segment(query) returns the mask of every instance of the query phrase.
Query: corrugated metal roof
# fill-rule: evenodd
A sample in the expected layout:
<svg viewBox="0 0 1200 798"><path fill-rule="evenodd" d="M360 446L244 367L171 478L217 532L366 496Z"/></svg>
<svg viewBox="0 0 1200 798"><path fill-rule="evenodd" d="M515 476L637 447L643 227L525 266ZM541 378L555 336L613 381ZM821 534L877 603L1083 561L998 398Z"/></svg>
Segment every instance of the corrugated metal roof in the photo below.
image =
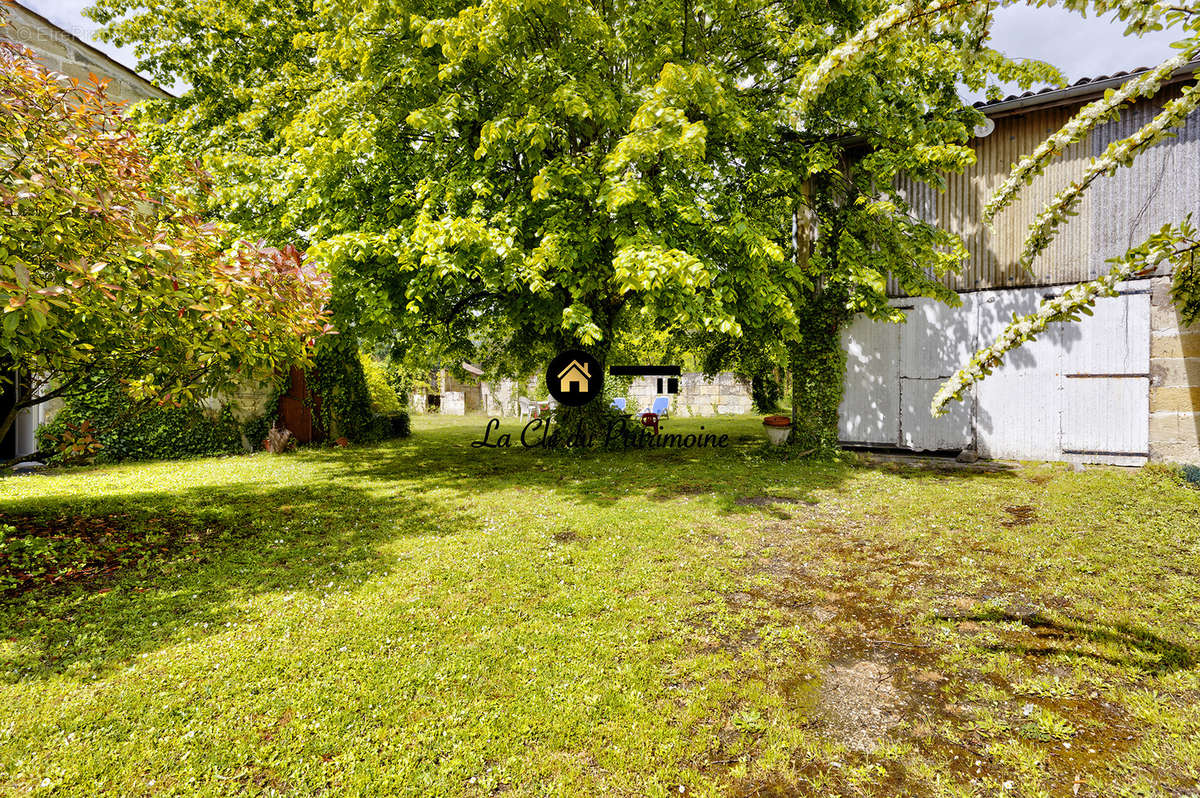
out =
<svg viewBox="0 0 1200 798"><path fill-rule="evenodd" d="M1049 87L1016 95L1010 95L1000 100L975 102L974 106L990 117L1002 116L1025 111L1030 108L1045 108L1060 104L1079 103L1090 97L1102 95L1107 89L1117 87L1131 78L1149 71L1151 67L1140 67L1129 71L1119 71L1109 75L1082 78L1067 87ZM1166 85L1186 80L1200 70L1200 59L1195 59L1176 70Z"/></svg>

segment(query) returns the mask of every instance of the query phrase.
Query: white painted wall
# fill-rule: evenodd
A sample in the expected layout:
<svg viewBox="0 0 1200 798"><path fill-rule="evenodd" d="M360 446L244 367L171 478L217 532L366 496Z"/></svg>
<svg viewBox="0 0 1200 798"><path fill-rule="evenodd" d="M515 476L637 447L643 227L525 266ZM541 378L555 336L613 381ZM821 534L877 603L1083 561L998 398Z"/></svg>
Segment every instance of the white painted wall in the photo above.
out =
<svg viewBox="0 0 1200 798"><path fill-rule="evenodd" d="M961 295L963 305L953 308L925 298L895 300L893 304L906 310L907 323L895 326L859 318L842 335L847 354L845 394L841 408L841 437L844 443L892 446L920 451L976 448L983 457L1011 459L1071 460L1129 464L1144 463L1148 450L1150 299L1146 280L1123 285L1121 296L1098 300L1094 313L1077 323L1054 325L1038 339L1009 354L1003 366L972 389L963 402L952 405L947 415L934 419L929 409L933 394L979 348L994 340L1013 316L1033 312L1045 296L1060 290L1039 288L984 291Z"/></svg>
<svg viewBox="0 0 1200 798"><path fill-rule="evenodd" d="M465 415L465 396L463 392L459 391L444 391L441 395L440 413L444 415Z"/></svg>
<svg viewBox="0 0 1200 798"><path fill-rule="evenodd" d="M27 408L18 412L15 422L16 434L16 456L23 456L37 451L36 436L36 429L42 422L42 406L37 406L32 408Z"/></svg>
<svg viewBox="0 0 1200 798"><path fill-rule="evenodd" d="M49 418L48 402L18 411L12 430L14 435L15 455L19 457L37 452L36 429ZM18 374L15 379L22 379Z"/></svg>

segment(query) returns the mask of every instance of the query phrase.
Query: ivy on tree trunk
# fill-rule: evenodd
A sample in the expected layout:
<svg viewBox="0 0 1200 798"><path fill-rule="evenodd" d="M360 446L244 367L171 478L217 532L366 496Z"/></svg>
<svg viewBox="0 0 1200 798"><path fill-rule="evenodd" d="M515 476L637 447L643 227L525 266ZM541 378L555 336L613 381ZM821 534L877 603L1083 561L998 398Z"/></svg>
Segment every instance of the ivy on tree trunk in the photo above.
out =
<svg viewBox="0 0 1200 798"><path fill-rule="evenodd" d="M848 315L845 309L845 299L834 294L825 293L816 298L803 310L801 318L802 326L800 339L789 347L789 364L792 375L792 411L793 427L791 442L800 448L832 451L838 447L839 408L844 388L845 354L841 346L840 333Z"/></svg>

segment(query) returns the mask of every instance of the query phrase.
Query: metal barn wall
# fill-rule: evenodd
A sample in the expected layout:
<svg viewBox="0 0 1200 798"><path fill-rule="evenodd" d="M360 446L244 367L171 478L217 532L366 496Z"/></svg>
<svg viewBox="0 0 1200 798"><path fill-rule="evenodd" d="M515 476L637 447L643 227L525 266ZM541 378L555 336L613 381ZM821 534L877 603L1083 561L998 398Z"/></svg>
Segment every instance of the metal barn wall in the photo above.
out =
<svg viewBox="0 0 1200 798"><path fill-rule="evenodd" d="M963 305L954 309L930 299L896 299L893 304L905 310L906 323L895 325L859 318L844 331L847 366L840 432L843 443L934 451L974 448L984 457L1141 464L1149 455L1150 294L1147 280L1124 285L1120 296L1098 300L1095 314L1075 324L1055 325L1035 341L1011 353L1002 366L972 389L962 402L950 405L947 415L933 419L929 407L935 391L981 345L995 339L1014 314L1030 313L1052 290L1037 288L983 291L964 295Z"/></svg>
<svg viewBox="0 0 1200 798"><path fill-rule="evenodd" d="M1099 181L1086 193L1078 214L1061 227L1057 237L1035 262L1032 274L1016 266L1030 223L1055 194L1082 174L1089 162L1113 140L1131 134L1154 115L1165 101L1178 95L1179 87L1168 87L1158 98L1138 102L1117 120L1097 128L1088 138L1069 148L1020 194L1018 200L998 215L991 230L981 220L982 208L992 193L1008 176L1011 166L1069 120L1082 104L1031 111L996 119L993 133L973 141L978 161L961 174L949 174L944 192L903 178L898 186L915 214L961 236L969 254L960 272L942 277L942 283L959 292L998 288L1064 285L1088 279L1106 270L1105 259L1118 255L1166 223L1180 221L1186 213L1200 210L1200 111L1190 115L1176 137L1161 142L1127 168ZM888 290L895 297L903 294L895 280L889 281Z"/></svg>
<svg viewBox="0 0 1200 798"><path fill-rule="evenodd" d="M1119 256L1167 223L1180 221L1189 213L1200 215L1200 113L1192 113L1176 131L1177 135L1158 144L1138 158L1130 168L1122 168L1109 177L1098 180L1088 191L1092 196L1092 209L1088 250L1090 274L1094 276L1107 271L1106 259ZM1131 135L1151 120L1161 106L1161 102L1141 102L1119 118L1094 130L1090 140L1091 156L1100 156L1111 142ZM1179 88L1171 87L1162 94L1162 103L1179 95Z"/></svg>
<svg viewBox="0 0 1200 798"><path fill-rule="evenodd" d="M1060 325L1009 354L1004 365L976 386L967 400L940 420L929 417L928 401L942 380L967 361L973 351L994 341L1014 315L1033 313L1044 298L1108 271L1107 259L1117 257L1167 223L1176 223L1192 212L1200 220L1200 112L1195 112L1168 138L1113 175L1096 180L1080 206L1028 272L1015 267L1030 224L1042 208L1112 143L1135 132L1181 91L1176 84L1152 100L1142 100L1065 151L988 227L981 222L982 206L1008 175L1013 164L1071 118L1087 100L1051 107L998 110L993 133L973 142L978 161L959 175L948 175L944 192L903 179L898 186L916 214L961 236L969 255L960 272L941 279L964 300L961 309L942 308L928 299L905 297L894 279L887 286L895 304L906 309L907 323L895 329L858 319L845 333L848 363L841 432L844 442L928 450L976 447L983 456L1016 459L1054 459L1136 464L1150 458L1200 461L1200 329L1183 329L1171 317L1167 271L1157 273L1154 311L1149 280L1129 283L1121 297L1099 300L1095 314L1076 324Z"/></svg>
<svg viewBox="0 0 1200 798"><path fill-rule="evenodd" d="M864 445L899 446L899 329L893 325L875 322L865 316L859 316L842 333L843 348L846 352L845 387L839 413L839 437L844 442Z"/></svg>

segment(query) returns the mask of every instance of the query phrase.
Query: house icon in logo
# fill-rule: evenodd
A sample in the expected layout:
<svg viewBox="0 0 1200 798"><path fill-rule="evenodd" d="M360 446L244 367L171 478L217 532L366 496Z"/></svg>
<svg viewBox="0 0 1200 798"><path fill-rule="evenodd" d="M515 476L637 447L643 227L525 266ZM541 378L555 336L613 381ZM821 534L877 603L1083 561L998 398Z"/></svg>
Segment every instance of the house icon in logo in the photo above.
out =
<svg viewBox="0 0 1200 798"><path fill-rule="evenodd" d="M562 393L588 393L589 385L591 378L587 364L582 364L577 360L573 360L558 373L559 389Z"/></svg>
<svg viewBox="0 0 1200 798"><path fill-rule="evenodd" d="M596 358L584 351L571 349L559 353L547 366L545 374L545 383L548 393L558 402L569 407L581 407L597 397L602 391L604 380L603 366Z"/></svg>

